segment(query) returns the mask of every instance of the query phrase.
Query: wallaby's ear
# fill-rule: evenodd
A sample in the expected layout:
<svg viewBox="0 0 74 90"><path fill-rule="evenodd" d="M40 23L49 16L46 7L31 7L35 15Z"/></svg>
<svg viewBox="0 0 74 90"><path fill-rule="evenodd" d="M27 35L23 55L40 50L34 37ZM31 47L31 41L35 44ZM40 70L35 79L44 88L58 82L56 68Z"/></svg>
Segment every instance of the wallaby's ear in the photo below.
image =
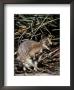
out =
<svg viewBox="0 0 74 90"><path fill-rule="evenodd" d="M40 43L45 43L46 39L44 36L40 41Z"/></svg>
<svg viewBox="0 0 74 90"><path fill-rule="evenodd" d="M40 42L44 42L46 38L43 34L41 37L41 38Z"/></svg>

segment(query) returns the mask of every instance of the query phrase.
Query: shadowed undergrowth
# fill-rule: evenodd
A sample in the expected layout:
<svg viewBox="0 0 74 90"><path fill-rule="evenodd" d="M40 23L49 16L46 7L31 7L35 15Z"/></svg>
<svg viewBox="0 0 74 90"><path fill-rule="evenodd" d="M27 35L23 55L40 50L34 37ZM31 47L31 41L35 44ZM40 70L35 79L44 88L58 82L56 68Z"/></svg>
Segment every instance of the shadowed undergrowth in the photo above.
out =
<svg viewBox="0 0 74 90"><path fill-rule="evenodd" d="M15 75L18 74L16 75L24 73L24 76L26 72L28 74L36 75L34 74L41 73L45 73L53 75L59 75L60 73L60 15L56 14L15 14L14 17L14 48L15 46L14 51L14 69ZM39 42L44 39L45 41L46 45L48 46L49 50L44 49L40 55L39 53L36 57L35 55L35 59L38 60L39 58L38 66L39 70L38 71L34 71L34 70L32 67L31 70L26 69L26 71L24 72L23 70L23 66L22 62L16 60L17 56L17 50L19 46L25 39L27 39ZM43 38L47 38L45 39Z"/></svg>

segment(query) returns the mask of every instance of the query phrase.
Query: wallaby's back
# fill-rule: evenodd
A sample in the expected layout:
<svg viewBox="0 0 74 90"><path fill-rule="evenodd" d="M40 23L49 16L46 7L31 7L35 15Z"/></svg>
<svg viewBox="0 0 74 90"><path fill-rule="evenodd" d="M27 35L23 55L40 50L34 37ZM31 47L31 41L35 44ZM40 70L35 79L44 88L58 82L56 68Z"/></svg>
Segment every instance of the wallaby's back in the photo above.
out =
<svg viewBox="0 0 74 90"><path fill-rule="evenodd" d="M20 45L18 49L18 55L19 59L23 62L25 62L28 57L36 55L34 54L37 53L42 49L42 46L40 42L38 42L31 40L24 40Z"/></svg>

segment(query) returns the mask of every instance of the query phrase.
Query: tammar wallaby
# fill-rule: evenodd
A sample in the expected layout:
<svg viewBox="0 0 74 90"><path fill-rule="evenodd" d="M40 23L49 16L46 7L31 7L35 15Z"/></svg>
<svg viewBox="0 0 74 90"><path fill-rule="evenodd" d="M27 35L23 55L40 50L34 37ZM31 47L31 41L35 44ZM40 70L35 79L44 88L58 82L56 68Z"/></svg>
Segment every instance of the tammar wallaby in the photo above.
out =
<svg viewBox="0 0 74 90"><path fill-rule="evenodd" d="M35 68L33 69L37 71L37 61L33 62L31 58L32 57L36 56L34 55L41 52L42 52L43 49L49 49L45 44L43 40L39 42L38 42L31 40L26 39L19 45L18 49L17 53L18 53L17 59L21 61L23 63L24 67L23 69L26 70L26 68L30 69L31 66Z"/></svg>

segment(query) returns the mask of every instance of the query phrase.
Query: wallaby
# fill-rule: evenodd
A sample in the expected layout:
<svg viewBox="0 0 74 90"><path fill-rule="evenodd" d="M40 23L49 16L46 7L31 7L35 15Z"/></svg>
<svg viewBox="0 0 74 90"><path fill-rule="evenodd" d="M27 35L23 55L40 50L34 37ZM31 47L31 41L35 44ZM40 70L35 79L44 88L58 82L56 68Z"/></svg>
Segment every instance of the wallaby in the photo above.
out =
<svg viewBox="0 0 74 90"><path fill-rule="evenodd" d="M35 57L35 54L40 53L41 53L43 49L48 49L49 51L49 49L45 44L44 40L42 40L39 42L31 40L26 39L19 45L18 49L17 53L18 53L17 59L21 61L24 65L24 69L25 71L27 67L29 70L32 65L34 68L34 70L38 71L37 70L37 61L33 62L32 61L31 57Z"/></svg>

